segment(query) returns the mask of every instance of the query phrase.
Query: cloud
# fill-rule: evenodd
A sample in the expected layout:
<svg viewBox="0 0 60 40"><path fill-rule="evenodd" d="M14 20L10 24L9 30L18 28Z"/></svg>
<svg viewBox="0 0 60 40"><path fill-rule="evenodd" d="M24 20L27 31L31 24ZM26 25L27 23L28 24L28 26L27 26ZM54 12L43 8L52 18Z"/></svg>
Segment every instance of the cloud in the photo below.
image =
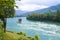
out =
<svg viewBox="0 0 60 40"><path fill-rule="evenodd" d="M32 11L44 8L48 7L43 5L39 6L41 5L31 4L26 4L24 5L17 5L20 7L17 9L16 10L28 11Z"/></svg>
<svg viewBox="0 0 60 40"><path fill-rule="evenodd" d="M59 4L60 2L60 0L21 0L20 3L23 4L35 4L44 5L48 5L46 6L51 5L54 4L52 5Z"/></svg>
<svg viewBox="0 0 60 40"><path fill-rule="evenodd" d="M39 4L39 5L47 5L47 6L52 6L52 5L59 4L60 3L60 0L33 0L33 1L31 0L29 3ZM27 1L27 0L26 0ZM32 2L31 2L32 1Z"/></svg>
<svg viewBox="0 0 60 40"><path fill-rule="evenodd" d="M49 7L50 6L55 5L60 3L60 0L23 0L19 1L16 1L16 5L18 5L19 9L18 10L28 11L32 11L40 9ZM16 9L16 8L15 7L15 9Z"/></svg>

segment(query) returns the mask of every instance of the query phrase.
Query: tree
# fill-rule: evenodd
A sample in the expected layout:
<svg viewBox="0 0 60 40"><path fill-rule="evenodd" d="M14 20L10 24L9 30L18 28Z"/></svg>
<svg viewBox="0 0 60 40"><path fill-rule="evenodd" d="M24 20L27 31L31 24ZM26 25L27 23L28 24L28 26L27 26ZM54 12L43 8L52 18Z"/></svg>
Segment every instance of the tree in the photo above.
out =
<svg viewBox="0 0 60 40"><path fill-rule="evenodd" d="M5 31L6 33L6 24L7 18L12 17L14 16L15 12L14 8L15 4L15 0L0 0L0 18L3 22L4 33Z"/></svg>
<svg viewBox="0 0 60 40"><path fill-rule="evenodd" d="M56 21L60 22L60 10L57 10L56 13Z"/></svg>

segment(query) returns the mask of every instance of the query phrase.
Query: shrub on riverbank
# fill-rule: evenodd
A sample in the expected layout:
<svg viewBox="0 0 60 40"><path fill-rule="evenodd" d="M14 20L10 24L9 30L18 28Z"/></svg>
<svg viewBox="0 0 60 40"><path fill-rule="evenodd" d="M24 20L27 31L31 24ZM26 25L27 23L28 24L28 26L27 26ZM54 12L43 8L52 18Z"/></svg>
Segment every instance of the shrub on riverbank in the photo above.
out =
<svg viewBox="0 0 60 40"><path fill-rule="evenodd" d="M57 10L55 14L51 13L52 12L42 14L34 13L27 15L27 19L29 20L40 21L51 21L60 22L60 10Z"/></svg>

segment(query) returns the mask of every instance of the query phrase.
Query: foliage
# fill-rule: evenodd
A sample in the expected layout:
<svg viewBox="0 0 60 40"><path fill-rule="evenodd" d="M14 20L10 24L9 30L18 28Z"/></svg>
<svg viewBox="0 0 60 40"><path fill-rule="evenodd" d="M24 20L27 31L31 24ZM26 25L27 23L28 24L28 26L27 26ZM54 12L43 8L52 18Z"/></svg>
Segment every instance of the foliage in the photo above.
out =
<svg viewBox="0 0 60 40"><path fill-rule="evenodd" d="M38 36L39 35L35 35L34 40L40 40Z"/></svg>
<svg viewBox="0 0 60 40"><path fill-rule="evenodd" d="M5 31L6 33L6 24L7 18L12 17L14 16L15 12L14 5L15 7L15 0L0 0L0 18L3 22L4 33Z"/></svg>
<svg viewBox="0 0 60 40"><path fill-rule="evenodd" d="M57 12L56 17L56 22L58 20L60 23L60 10L57 10L56 14Z"/></svg>
<svg viewBox="0 0 60 40"><path fill-rule="evenodd" d="M23 32L19 32L21 33L17 33L17 34L26 36L27 35Z"/></svg>
<svg viewBox="0 0 60 40"><path fill-rule="evenodd" d="M3 28L2 23L0 19L0 40L2 40L4 35L2 34L4 34L3 30L2 26Z"/></svg>
<svg viewBox="0 0 60 40"><path fill-rule="evenodd" d="M15 3L14 0L0 0L0 18L4 17L2 18L11 17L13 16L15 11L14 10ZM12 12L12 10L13 10L13 11Z"/></svg>
<svg viewBox="0 0 60 40"><path fill-rule="evenodd" d="M42 14L34 13L27 15L27 19L29 20L40 21L49 21L60 22L60 10L58 10L57 9L56 14L50 13L52 12Z"/></svg>

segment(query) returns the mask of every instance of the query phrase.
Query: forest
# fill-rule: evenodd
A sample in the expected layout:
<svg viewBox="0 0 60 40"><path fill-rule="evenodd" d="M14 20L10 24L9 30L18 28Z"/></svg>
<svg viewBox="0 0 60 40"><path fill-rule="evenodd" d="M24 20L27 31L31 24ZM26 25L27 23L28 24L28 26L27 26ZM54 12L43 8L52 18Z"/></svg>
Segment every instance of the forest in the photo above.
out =
<svg viewBox="0 0 60 40"><path fill-rule="evenodd" d="M60 22L60 10L56 10L55 14L54 12L53 14L51 11L47 13L48 12L42 13L31 12L33 13L31 14L29 14L25 17L29 20L40 21L49 21Z"/></svg>

